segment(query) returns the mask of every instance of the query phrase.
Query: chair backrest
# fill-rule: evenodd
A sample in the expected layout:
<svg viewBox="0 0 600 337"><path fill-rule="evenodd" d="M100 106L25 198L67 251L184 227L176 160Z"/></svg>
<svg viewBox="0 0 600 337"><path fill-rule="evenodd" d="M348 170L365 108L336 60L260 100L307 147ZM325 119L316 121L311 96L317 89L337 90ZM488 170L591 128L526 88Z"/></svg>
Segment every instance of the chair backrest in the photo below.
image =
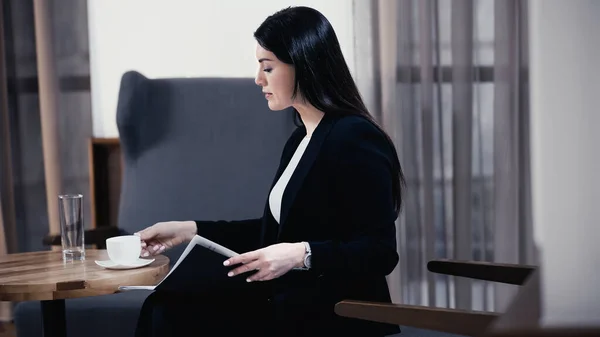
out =
<svg viewBox="0 0 600 337"><path fill-rule="evenodd" d="M285 142L295 127L291 110L276 112L270 111L259 87L249 78L201 78L149 79L137 72L132 71L123 74L118 102L117 123L123 151L123 177L118 220L119 226L130 234L160 221L183 220L232 220L258 217L262 215L269 188L273 180ZM183 246L168 253L172 262L177 259Z"/></svg>

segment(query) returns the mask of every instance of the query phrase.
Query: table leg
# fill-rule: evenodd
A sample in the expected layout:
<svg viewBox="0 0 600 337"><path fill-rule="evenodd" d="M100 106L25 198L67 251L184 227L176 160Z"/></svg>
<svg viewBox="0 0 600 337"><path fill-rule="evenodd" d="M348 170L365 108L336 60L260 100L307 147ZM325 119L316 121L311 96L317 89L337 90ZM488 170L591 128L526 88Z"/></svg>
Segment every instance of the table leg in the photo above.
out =
<svg viewBox="0 0 600 337"><path fill-rule="evenodd" d="M65 304L65 300L61 299L59 300L53 300L41 301L43 334L44 337L66 337L66 323Z"/></svg>

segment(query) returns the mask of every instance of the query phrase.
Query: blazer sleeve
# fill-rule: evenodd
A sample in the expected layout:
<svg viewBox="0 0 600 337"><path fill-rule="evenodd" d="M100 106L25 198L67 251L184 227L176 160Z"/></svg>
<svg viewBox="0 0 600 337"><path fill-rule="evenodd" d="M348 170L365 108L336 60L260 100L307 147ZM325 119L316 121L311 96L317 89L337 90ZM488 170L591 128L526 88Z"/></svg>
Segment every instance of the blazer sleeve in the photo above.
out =
<svg viewBox="0 0 600 337"><path fill-rule="evenodd" d="M257 249L259 245L262 222L262 218L255 219L228 221L223 220L213 221L204 221L196 220L197 234L210 240L234 251L238 253L242 253Z"/></svg>
<svg viewBox="0 0 600 337"><path fill-rule="evenodd" d="M366 122L353 124L342 140L335 145L330 178L332 182L330 188L334 189L335 220L340 222L335 225L339 234L334 240L309 242L312 252L312 268L316 271L324 273L357 273L375 275L389 275L397 265L399 258L397 253L395 221L397 217L394 206L392 190L392 179L399 178L394 173L391 146L383 134L371 124L365 126Z"/></svg>

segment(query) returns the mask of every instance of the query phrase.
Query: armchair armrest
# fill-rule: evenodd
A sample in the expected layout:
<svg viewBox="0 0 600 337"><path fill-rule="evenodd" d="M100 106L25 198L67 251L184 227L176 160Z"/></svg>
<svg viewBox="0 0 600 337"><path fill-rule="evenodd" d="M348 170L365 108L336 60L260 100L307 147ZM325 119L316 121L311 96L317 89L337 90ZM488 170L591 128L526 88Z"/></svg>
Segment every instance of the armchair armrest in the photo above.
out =
<svg viewBox="0 0 600 337"><path fill-rule="evenodd" d="M105 239L115 236L122 235L126 235L127 233L117 227L111 226L104 227L99 227L94 229L86 230L84 234L86 244L93 244L100 248L105 248ZM45 236L43 240L43 244L49 246L56 246L61 245L61 234L50 234Z"/></svg>
<svg viewBox="0 0 600 337"><path fill-rule="evenodd" d="M473 261L437 260L433 260L427 263L428 270L436 273L470 278L517 285L522 285L533 271L537 268L533 266L512 264L505 264Z"/></svg>
<svg viewBox="0 0 600 337"><path fill-rule="evenodd" d="M497 314L484 312L450 309L436 308L421 306L406 305L372 302L347 300L337 303L334 310L336 314L345 317L354 318L390 324L403 325L417 328L437 331L468 336L476 336L482 334L498 316Z"/></svg>

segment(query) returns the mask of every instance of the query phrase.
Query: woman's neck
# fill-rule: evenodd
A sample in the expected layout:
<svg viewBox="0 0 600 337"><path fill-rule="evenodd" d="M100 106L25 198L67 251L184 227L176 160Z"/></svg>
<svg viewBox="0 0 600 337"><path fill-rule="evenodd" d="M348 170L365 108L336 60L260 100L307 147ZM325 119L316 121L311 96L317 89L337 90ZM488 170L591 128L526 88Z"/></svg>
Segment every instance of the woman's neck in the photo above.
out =
<svg viewBox="0 0 600 337"><path fill-rule="evenodd" d="M299 105L294 107L298 112L303 123L306 128L307 136L308 137L312 136L313 133L316 128L324 115L324 112L317 109L310 105Z"/></svg>

